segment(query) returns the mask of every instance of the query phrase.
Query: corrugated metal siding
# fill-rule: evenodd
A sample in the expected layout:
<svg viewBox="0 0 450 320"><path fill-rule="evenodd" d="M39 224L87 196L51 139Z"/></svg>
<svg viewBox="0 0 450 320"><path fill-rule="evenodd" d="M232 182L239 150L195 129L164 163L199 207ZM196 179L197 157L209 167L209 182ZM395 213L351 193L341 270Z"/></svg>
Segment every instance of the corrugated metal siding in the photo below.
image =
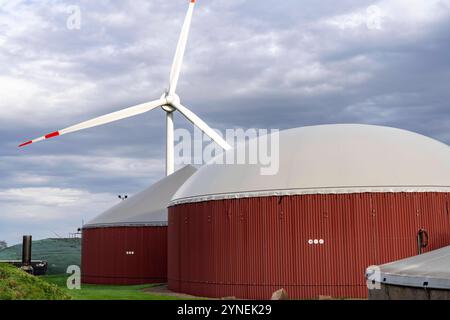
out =
<svg viewBox="0 0 450 320"><path fill-rule="evenodd" d="M168 265L168 282L171 290L202 296L216 297L231 296L254 299L267 299L278 289L285 288L292 298L313 298L319 295L362 298L368 296L364 274L367 266L381 264L417 254L417 231L421 228L427 229L430 235L430 242L425 251L436 249L450 244L450 227L448 207L449 193L364 193L358 194L310 195L222 200L179 205L169 208ZM324 245L308 245L308 239L324 239Z"/></svg>
<svg viewBox="0 0 450 320"><path fill-rule="evenodd" d="M82 247L82 282L94 284L133 284L156 283L166 282L167 274L167 227L111 227L109 228L89 228L83 230ZM133 251L134 255L126 254L127 251Z"/></svg>

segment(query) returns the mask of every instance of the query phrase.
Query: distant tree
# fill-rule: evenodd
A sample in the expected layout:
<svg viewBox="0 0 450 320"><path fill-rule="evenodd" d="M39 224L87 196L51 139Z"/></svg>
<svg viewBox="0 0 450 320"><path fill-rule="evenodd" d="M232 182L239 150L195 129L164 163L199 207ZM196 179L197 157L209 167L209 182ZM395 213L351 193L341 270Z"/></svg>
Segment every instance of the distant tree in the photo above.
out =
<svg viewBox="0 0 450 320"><path fill-rule="evenodd" d="M0 241L0 250L7 248L7 246L8 246L6 241Z"/></svg>

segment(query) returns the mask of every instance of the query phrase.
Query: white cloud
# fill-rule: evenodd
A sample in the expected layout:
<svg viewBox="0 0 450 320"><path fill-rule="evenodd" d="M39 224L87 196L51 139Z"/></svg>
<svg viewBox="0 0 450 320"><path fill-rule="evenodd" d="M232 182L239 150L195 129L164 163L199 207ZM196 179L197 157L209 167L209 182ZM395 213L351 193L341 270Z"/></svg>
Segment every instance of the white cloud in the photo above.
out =
<svg viewBox="0 0 450 320"><path fill-rule="evenodd" d="M82 221L86 222L119 202L116 195L105 193L95 193L80 189L68 188L51 188L44 187L36 188L0 189L0 237L7 240L10 245L19 242L22 234L32 234L34 239L39 239L57 236L68 237L69 233L74 232L82 225Z"/></svg>
<svg viewBox="0 0 450 320"><path fill-rule="evenodd" d="M417 29L431 23L436 23L440 20L449 16L450 5L450 1L446 0L429 0L425 1L421 0L384 0L378 4L390 19L399 23L408 25Z"/></svg>
<svg viewBox="0 0 450 320"><path fill-rule="evenodd" d="M38 168L42 167L51 168L57 168L61 169L66 168L76 172L81 176L88 176L91 178L112 177L135 178L142 178L149 177L160 171L164 166L164 159L158 159L135 158L125 157L112 157L89 155L90 156L74 155L51 155L19 157L3 157L4 165L8 162L28 168Z"/></svg>
<svg viewBox="0 0 450 320"><path fill-rule="evenodd" d="M437 23L441 20L450 17L450 1L446 0L431 0L427 1L419 0L382 0L348 13L326 18L321 22L345 31L358 30L366 33L377 30L391 33L390 35L395 37L416 36L425 32L424 28Z"/></svg>
<svg viewBox="0 0 450 320"><path fill-rule="evenodd" d="M338 29L345 30L350 29L359 28L363 27L369 30L380 30L383 28L383 24L384 20L388 17L386 12L382 10L380 6L376 5L372 5L364 9L361 9L351 13L342 15L335 16L324 20L324 23L337 27Z"/></svg>
<svg viewBox="0 0 450 320"><path fill-rule="evenodd" d="M83 16L86 20L83 28L77 32L66 29L67 9L72 3L48 1L30 2L21 0L1 2L0 41L2 48L0 55L0 66L2 73L0 81L0 122L6 127L13 121L20 121L23 127L48 120L50 115L55 122L61 122L65 119L79 115L86 117L98 114L103 111L113 111L124 103L123 107L127 107L126 103L143 102L144 97L148 98L149 91L157 89L159 95L165 87L156 88L149 73L159 70L159 65L153 68L138 67L141 62L147 62L148 58L140 60L135 60L136 54L145 56L150 52L155 52L161 39L154 37L151 41L141 38L135 39L134 33L142 29L134 27L139 23L126 9L127 15L113 7L107 7L108 11L92 9L90 2L83 2L81 6ZM117 29L130 30L128 34L133 35L127 46L116 41L113 33ZM129 4L129 9L135 8L131 11L143 15L147 6L143 1L136 5ZM133 69L111 75L109 69L121 68L124 61L128 62ZM152 16L147 27L155 25L164 28L159 23L162 12ZM89 28L96 30L90 33Z"/></svg>
<svg viewBox="0 0 450 320"><path fill-rule="evenodd" d="M40 4L35 3L34 5L29 4L24 1L18 0L1 0L0 4L2 19L1 18L2 35L4 38L11 39L18 38L22 36L25 36L38 30L47 30L52 28L52 26L40 13L36 8L42 8L42 6L49 6L47 1L40 1Z"/></svg>
<svg viewBox="0 0 450 320"><path fill-rule="evenodd" d="M48 184L52 182L52 180L55 180L55 177L54 177L43 175L32 174L16 173L11 174L13 175L10 180L11 184L28 185L43 185Z"/></svg>
<svg viewBox="0 0 450 320"><path fill-rule="evenodd" d="M66 188L49 188L43 187L41 188L0 189L0 195L2 219L8 218L12 220L33 219L45 220L58 219L63 215L66 219L71 219L75 216L82 216L88 212L90 215L97 214L114 204L115 196L105 193L92 193L86 190Z"/></svg>

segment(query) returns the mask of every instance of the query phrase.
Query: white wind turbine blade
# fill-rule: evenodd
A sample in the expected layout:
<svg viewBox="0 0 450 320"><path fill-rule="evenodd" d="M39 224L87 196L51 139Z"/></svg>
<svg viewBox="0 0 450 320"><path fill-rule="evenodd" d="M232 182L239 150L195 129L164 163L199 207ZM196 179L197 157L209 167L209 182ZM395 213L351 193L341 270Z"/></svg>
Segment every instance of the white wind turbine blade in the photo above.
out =
<svg viewBox="0 0 450 320"><path fill-rule="evenodd" d="M190 110L177 102L173 102L172 105L174 107L180 112L191 122L201 130L220 146L224 149L227 150L231 149L231 147L221 136Z"/></svg>
<svg viewBox="0 0 450 320"><path fill-rule="evenodd" d="M23 143L18 147L21 147L40 141L58 136L69 133L93 127L102 125L137 115L147 112L153 109L161 106L167 103L165 99L161 99L146 103L145 103L131 107L86 121L72 126L46 135Z"/></svg>
<svg viewBox="0 0 450 320"><path fill-rule="evenodd" d="M187 42L194 9L196 0L190 0L190 4L186 15L178 43L171 70L170 76L169 91L169 95L174 94L176 90L181 69L185 51Z"/></svg>

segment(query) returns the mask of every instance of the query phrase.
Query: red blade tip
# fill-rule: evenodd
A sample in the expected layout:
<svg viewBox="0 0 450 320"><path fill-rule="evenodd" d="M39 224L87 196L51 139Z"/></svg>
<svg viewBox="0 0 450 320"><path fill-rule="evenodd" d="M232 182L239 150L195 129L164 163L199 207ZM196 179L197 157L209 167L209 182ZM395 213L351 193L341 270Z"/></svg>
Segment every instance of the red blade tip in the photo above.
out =
<svg viewBox="0 0 450 320"><path fill-rule="evenodd" d="M27 142L20 144L19 147L23 147L32 143L32 141L27 141Z"/></svg>

